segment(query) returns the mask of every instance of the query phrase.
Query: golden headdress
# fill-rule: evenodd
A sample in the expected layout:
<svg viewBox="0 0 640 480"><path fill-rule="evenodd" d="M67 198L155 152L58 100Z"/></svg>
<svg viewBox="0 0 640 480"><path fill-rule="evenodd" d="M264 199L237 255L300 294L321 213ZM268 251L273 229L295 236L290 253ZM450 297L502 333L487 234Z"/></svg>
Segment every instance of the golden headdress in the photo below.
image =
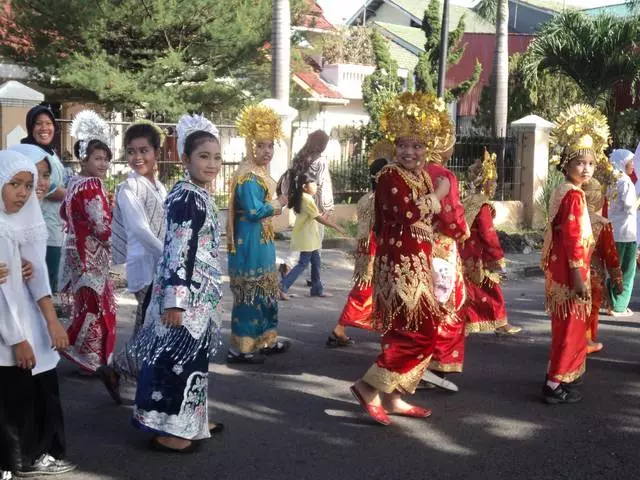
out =
<svg viewBox="0 0 640 480"><path fill-rule="evenodd" d="M392 161L395 153L395 147L389 140L385 139L381 139L374 144L371 149L368 156L368 163L369 167L376 159L383 158L390 162Z"/></svg>
<svg viewBox="0 0 640 480"><path fill-rule="evenodd" d="M606 186L613 181L613 168L604 153L610 142L610 130L605 115L594 107L582 104L578 104L570 107L560 114L551 133L551 145L559 156L559 168L579 155L592 154L596 162L595 176Z"/></svg>
<svg viewBox="0 0 640 480"><path fill-rule="evenodd" d="M584 183L581 187L585 194L586 201L587 207L590 213L597 212L603 208L604 204L604 194L602 186L598 180L594 178Z"/></svg>
<svg viewBox="0 0 640 480"><path fill-rule="evenodd" d="M427 152L427 160L441 162L441 154L452 148L455 143L455 127L449 116L444 101L431 94L419 92L405 92L388 101L383 110L380 121L380 131L389 142L394 143L400 138L414 138L425 144Z"/></svg>
<svg viewBox="0 0 640 480"><path fill-rule="evenodd" d="M256 141L279 141L283 136L280 117L274 110L267 106L258 104L254 104L244 108L237 119L236 125L241 136L248 140Z"/></svg>
<svg viewBox="0 0 640 480"><path fill-rule="evenodd" d="M478 160L472 165L469 168L467 177L468 181L473 187L476 192L480 188L482 189L481 193L490 197L492 196L491 192L487 191L489 184L497 181L498 175L496 165L497 161L497 157L495 153L489 154L488 150L485 148L483 159L482 161Z"/></svg>

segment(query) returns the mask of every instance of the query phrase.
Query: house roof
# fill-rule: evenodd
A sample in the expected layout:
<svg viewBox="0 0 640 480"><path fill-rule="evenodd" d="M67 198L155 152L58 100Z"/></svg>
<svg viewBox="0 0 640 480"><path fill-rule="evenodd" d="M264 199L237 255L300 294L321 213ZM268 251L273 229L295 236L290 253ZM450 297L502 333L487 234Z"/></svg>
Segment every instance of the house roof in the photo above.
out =
<svg viewBox="0 0 640 480"><path fill-rule="evenodd" d="M391 39L387 39L389 50L391 56L397 63L399 68L409 71L413 70L417 64L419 59L418 55L413 53L405 48L399 45Z"/></svg>
<svg viewBox="0 0 640 480"><path fill-rule="evenodd" d="M586 14L591 16L604 15L611 15L615 17L631 17L634 13L627 3L621 3L619 4L609 5L592 8L585 9L581 10Z"/></svg>
<svg viewBox="0 0 640 480"><path fill-rule="evenodd" d="M352 24L362 17L362 11L364 7L369 11L378 9L382 3L386 3L404 13L416 23L421 24L424 14L424 12L428 5L428 0L366 0L366 4L357 11L347 23ZM450 29L454 29L457 25L462 15L465 15L465 32L472 33L491 33L495 32L495 27L492 23L485 20L471 9L460 5L450 4L450 20L449 25Z"/></svg>
<svg viewBox="0 0 640 480"><path fill-rule="evenodd" d="M328 21L324 15L323 9L313 0L307 0L307 4L309 8L307 13L302 16L300 25L295 25L300 28L315 30L333 31L336 28Z"/></svg>
<svg viewBox="0 0 640 480"><path fill-rule="evenodd" d="M375 21L374 25L382 30L381 32L385 37L389 38L394 42L414 54L417 55L424 51L425 35L423 31L419 28L393 24L385 22L381 22Z"/></svg>
<svg viewBox="0 0 640 480"><path fill-rule="evenodd" d="M306 72L298 72L293 75L293 81L310 94L312 98L322 101L325 100L329 103L348 103L348 100L344 98L342 94L326 82L315 72L310 71Z"/></svg>

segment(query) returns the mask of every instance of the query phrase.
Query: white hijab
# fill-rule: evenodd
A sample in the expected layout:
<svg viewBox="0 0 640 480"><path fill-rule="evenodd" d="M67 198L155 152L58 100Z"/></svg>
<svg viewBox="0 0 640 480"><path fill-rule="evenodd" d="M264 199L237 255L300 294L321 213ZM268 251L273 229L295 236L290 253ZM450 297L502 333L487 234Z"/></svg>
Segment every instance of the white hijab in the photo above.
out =
<svg viewBox="0 0 640 480"><path fill-rule="evenodd" d="M15 151L4 150L0 152L0 235L22 244L47 240L47 230L35 192L35 185L37 181L37 170L34 163L30 159ZM30 172L33 176L34 188L26 203L18 213L10 214L6 213L4 202L1 194L3 187L19 172Z"/></svg>
<svg viewBox="0 0 640 480"><path fill-rule="evenodd" d="M628 162L634 159L634 153L628 150L624 149L615 149L611 154L609 158L615 170L616 170L626 175L626 166Z"/></svg>
<svg viewBox="0 0 640 480"><path fill-rule="evenodd" d="M48 163L51 169L51 162L49 154L41 148L35 145L29 144L17 144L12 146L7 150L17 152L28 158L35 166L39 163L44 160Z"/></svg>

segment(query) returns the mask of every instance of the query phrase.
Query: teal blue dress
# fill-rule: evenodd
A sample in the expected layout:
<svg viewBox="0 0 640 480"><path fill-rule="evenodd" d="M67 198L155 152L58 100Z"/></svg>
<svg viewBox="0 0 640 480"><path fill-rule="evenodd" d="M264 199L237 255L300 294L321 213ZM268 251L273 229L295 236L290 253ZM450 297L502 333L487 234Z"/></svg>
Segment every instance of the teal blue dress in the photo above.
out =
<svg viewBox="0 0 640 480"><path fill-rule="evenodd" d="M274 235L271 219L276 212L269 202L270 194L268 183L263 177L250 171L234 179L232 186L231 207L229 212L233 230L230 239L228 262L231 288L233 297L231 346L238 352L244 354L255 352L262 348L273 344L277 340L278 308L277 298L278 292L278 273L276 269L276 261Z"/></svg>

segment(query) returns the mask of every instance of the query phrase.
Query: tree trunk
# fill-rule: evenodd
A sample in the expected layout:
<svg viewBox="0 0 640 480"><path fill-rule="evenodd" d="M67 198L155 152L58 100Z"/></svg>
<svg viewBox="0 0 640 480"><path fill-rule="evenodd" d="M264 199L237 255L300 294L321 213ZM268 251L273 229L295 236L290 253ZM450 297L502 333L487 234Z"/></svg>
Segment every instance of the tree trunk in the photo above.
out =
<svg viewBox="0 0 640 480"><path fill-rule="evenodd" d="M291 50L290 41L291 21L290 4L289 0L273 0L272 15L272 97L277 99L289 106L290 82L290 64Z"/></svg>
<svg viewBox="0 0 640 480"><path fill-rule="evenodd" d="M509 57L508 48L508 31L509 9L508 0L497 0L496 31L496 46L494 58L493 76L494 96L494 109L493 134L497 137L502 137L506 136L507 128L508 106L508 61Z"/></svg>

